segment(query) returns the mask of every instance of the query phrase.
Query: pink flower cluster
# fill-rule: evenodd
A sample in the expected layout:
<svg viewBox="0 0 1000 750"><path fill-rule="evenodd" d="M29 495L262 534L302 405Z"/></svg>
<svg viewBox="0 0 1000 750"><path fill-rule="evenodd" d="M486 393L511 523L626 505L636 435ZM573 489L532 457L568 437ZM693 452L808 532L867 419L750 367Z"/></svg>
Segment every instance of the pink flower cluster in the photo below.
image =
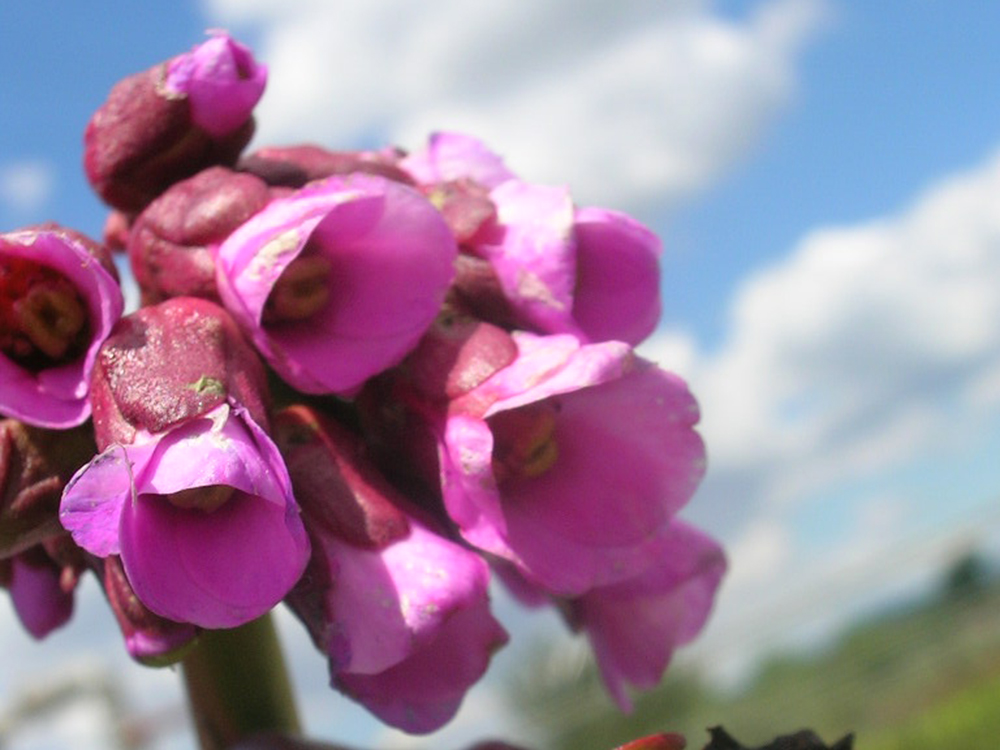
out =
<svg viewBox="0 0 1000 750"><path fill-rule="evenodd" d="M726 562L718 544L676 517L693 495L706 467L696 404L684 382L633 352L659 319L659 239L624 213L575 205L567 190L523 182L480 142L466 135L440 132L418 151L332 151L311 144L242 153L254 130L252 111L264 88L266 72L245 47L218 33L199 48L118 83L86 128L84 165L94 189L112 208L102 245L53 224L0 235L0 470L0 577L26 627L39 638L70 618L75 580L88 569L99 577L133 657L155 664L179 659L202 630L240 626L285 601L328 661L332 684L390 724L425 733L447 722L508 636L489 610L491 572L528 605L555 605L591 642L610 693L627 707L630 688L656 685L676 648L695 637L708 617ZM109 249L126 252L144 305L126 316Z"/></svg>

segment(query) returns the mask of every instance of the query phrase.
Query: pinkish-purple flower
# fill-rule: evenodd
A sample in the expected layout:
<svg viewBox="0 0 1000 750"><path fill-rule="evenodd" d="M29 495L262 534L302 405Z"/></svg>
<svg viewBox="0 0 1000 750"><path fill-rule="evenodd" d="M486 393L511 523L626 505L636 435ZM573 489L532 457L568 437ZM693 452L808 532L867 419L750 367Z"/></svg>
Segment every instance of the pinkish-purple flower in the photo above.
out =
<svg viewBox="0 0 1000 750"><path fill-rule="evenodd" d="M16 613L23 626L35 639L41 639L67 622L73 614L75 579L68 587L64 586L63 567L49 556L40 544L5 560L0 560L0 582L9 592Z"/></svg>
<svg viewBox="0 0 1000 750"><path fill-rule="evenodd" d="M571 333L589 341L620 340L635 346L655 329L660 315L659 270L660 241L649 229L621 212L595 208L575 208L567 188L541 186L510 179L489 192L497 211L495 227L475 238L469 251L490 262L518 326L543 333Z"/></svg>
<svg viewBox="0 0 1000 750"><path fill-rule="evenodd" d="M351 394L371 376L399 362L414 347L437 313L453 274L456 244L438 211L414 189L376 176L360 174L314 182L286 198L278 198L240 227L219 247L217 281L221 298L271 365L288 383L305 392Z"/></svg>
<svg viewBox="0 0 1000 750"><path fill-rule="evenodd" d="M309 545L292 493L288 476L276 447L244 410L226 404L157 435L139 435L133 445L114 444L77 473L64 492L60 515L63 524L80 546L95 556L120 555L129 582L141 602L160 617L210 628L232 627L250 621L271 609L297 581L308 559Z"/></svg>
<svg viewBox="0 0 1000 750"><path fill-rule="evenodd" d="M0 412L39 427L66 428L83 423L91 414L88 398L91 371L101 345L121 315L124 301L105 250L80 234L51 225L0 235Z"/></svg>
<svg viewBox="0 0 1000 750"><path fill-rule="evenodd" d="M163 88L169 95L188 98L192 122L214 137L221 137L237 129L247 121L263 93L267 78L267 67L256 62L250 50L222 32L215 32L210 38L187 53L176 57L168 62Z"/></svg>
<svg viewBox="0 0 1000 750"><path fill-rule="evenodd" d="M610 693L623 710L629 710L632 704L626 688L649 689L659 684L675 649L692 641L703 628L713 607L716 593L726 569L725 555L719 544L696 528L675 520L663 532L645 570L633 577L610 585L595 587L567 604L568 616L572 625L587 635L591 642L602 677Z"/></svg>
<svg viewBox="0 0 1000 750"><path fill-rule="evenodd" d="M490 613L488 596L489 570L483 558L432 530L364 458L362 444L344 428L303 407L291 407L277 416L277 432L313 541L313 557L305 576L287 600L308 628L318 648L327 653L333 685L367 707L383 721L409 732L422 733L437 729L454 716L467 690L484 674L493 652L507 641L506 633Z"/></svg>
<svg viewBox="0 0 1000 750"><path fill-rule="evenodd" d="M634 576L643 569L662 529L691 497L705 470L704 446L696 430L698 407L682 380L634 356L628 345L618 342L584 345L570 335L542 337L516 332L519 357L451 404L441 432L440 455L443 499L448 512L467 542L513 563L530 581L561 597L569 597Z"/></svg>

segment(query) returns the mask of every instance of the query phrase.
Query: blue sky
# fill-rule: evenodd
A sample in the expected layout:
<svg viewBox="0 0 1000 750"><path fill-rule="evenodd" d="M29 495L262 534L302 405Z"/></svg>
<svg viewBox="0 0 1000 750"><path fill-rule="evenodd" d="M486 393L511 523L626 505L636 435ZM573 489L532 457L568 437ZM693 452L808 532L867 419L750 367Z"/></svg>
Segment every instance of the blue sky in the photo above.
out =
<svg viewBox="0 0 1000 750"><path fill-rule="evenodd" d="M208 27L227 27L249 42L271 69L271 83L259 110L259 143L314 140L339 149L391 141L413 148L433 128L465 129L480 135L527 179L569 184L580 201L631 211L663 235L664 324L646 354L687 377L702 405L711 466L707 480L686 515L727 542L734 567L697 659L721 671L794 634L762 631L760 611L812 591L830 592L793 619L801 632L821 632L849 614L929 583L950 556L975 543L1000 551L996 501L1000 480L1000 191L1000 58L995 43L1000 4L824 0L641 0L612 4L599 0L404 3L396 0L349 4L283 0L209 0L139 7L123 1L84 5L42 0L0 6L0 228L54 219L98 235L104 212L85 186L80 167L82 126L116 79L191 47ZM39 653L19 636L0 606L0 647L37 660ZM102 618L96 599L61 645L74 649ZM325 696L317 691L306 701L324 727L333 722ZM462 722L472 725L491 700L476 692ZM324 678L319 662L301 678L318 691ZM710 664L711 650L732 663ZM98 640L113 651L113 633ZM0 695L14 678L0 676Z"/></svg>

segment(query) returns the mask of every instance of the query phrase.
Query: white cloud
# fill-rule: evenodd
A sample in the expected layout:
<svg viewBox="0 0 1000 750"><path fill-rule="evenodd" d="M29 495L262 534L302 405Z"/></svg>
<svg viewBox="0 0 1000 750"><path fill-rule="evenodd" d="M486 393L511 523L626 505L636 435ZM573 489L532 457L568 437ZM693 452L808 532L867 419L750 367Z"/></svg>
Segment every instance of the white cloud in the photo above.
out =
<svg viewBox="0 0 1000 750"><path fill-rule="evenodd" d="M51 197L55 186L55 170L53 165L46 161L38 160L23 160L0 165L0 207L18 213L33 213L44 207Z"/></svg>
<svg viewBox="0 0 1000 750"><path fill-rule="evenodd" d="M718 490L733 491L727 480L742 486L741 502L757 508L803 498L850 478L865 477L929 454L960 435L975 435L997 414L996 383L1000 381L1000 164L1000 154L977 169L937 185L901 214L859 226L815 231L806 237L784 261L745 280L732 303L729 335L717 354L696 358L691 379L704 411L704 427ZM709 504L723 503L721 497L707 497Z"/></svg>
<svg viewBox="0 0 1000 750"><path fill-rule="evenodd" d="M261 142L317 141L331 147L349 147L374 137L416 149L433 129L459 129L475 133L507 158L509 165L527 178L548 183L569 183L582 201L641 211L666 209L707 186L758 142L773 114L786 104L793 90L795 56L825 18L823 0L769 0L746 21L723 20L704 0L641 0L612 4L599 0L535 3L530 0L490 0L473 4L450 0L425 3L385 0L351 4L285 0L205 0L212 23L258 26L263 40L256 53L271 67L268 91L258 111Z"/></svg>

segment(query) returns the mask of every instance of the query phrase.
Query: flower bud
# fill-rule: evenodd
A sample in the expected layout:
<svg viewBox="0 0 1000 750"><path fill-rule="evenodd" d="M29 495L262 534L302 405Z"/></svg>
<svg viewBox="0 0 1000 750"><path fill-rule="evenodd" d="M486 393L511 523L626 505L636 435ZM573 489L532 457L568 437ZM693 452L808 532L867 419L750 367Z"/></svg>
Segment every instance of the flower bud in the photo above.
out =
<svg viewBox="0 0 1000 750"><path fill-rule="evenodd" d="M310 182L332 176L359 173L378 175L397 182L413 184L412 178L397 165L401 157L399 152L391 147L377 151L331 151L316 145L305 144L295 146L262 148L242 158L238 164L239 169L258 176L270 185L299 188Z"/></svg>
<svg viewBox="0 0 1000 750"><path fill-rule="evenodd" d="M232 171L223 167L211 167L188 179L175 183L149 205L136 219L128 236L127 248L132 269L146 305L155 304L170 297L191 296L219 301L215 278L215 253L219 244L241 224L266 205L271 193L262 180L252 175Z"/></svg>
<svg viewBox="0 0 1000 750"><path fill-rule="evenodd" d="M413 733L433 732L456 713L467 690L484 674L492 653L506 642L506 633L489 612L487 563L472 552L434 532L365 459L357 438L335 423L303 407L291 407L276 417L277 433L313 542L313 555L305 574L286 601L308 628L316 646L328 656L333 686L360 702L387 723Z"/></svg>
<svg viewBox="0 0 1000 750"><path fill-rule="evenodd" d="M129 444L135 441L136 432L161 433L173 426L202 415L231 400L245 408L256 423L267 426L266 402L267 398L266 378L260 361L225 310L206 300L191 298L173 298L155 306L142 308L121 320L99 352L93 378L94 428L99 449L103 450L114 443Z"/></svg>
<svg viewBox="0 0 1000 750"><path fill-rule="evenodd" d="M51 556L42 545L37 545L8 559L0 560L0 585L9 591L17 615L22 624L34 638L41 639L67 622L72 616L74 605L73 593L77 578L72 569L64 576L64 567Z"/></svg>
<svg viewBox="0 0 1000 750"><path fill-rule="evenodd" d="M75 426L86 420L91 410L88 398L90 375L100 345L122 313L123 300L111 260L105 249L78 233L52 224L0 235L0 412L37 426L58 428Z"/></svg>
<svg viewBox="0 0 1000 750"><path fill-rule="evenodd" d="M84 166L91 185L109 205L127 212L138 212L172 183L190 176L213 164L233 164L253 133L252 109L263 93L267 69L256 63L248 50L221 32L184 55L124 79L113 87L106 102L95 113L86 128Z"/></svg>

